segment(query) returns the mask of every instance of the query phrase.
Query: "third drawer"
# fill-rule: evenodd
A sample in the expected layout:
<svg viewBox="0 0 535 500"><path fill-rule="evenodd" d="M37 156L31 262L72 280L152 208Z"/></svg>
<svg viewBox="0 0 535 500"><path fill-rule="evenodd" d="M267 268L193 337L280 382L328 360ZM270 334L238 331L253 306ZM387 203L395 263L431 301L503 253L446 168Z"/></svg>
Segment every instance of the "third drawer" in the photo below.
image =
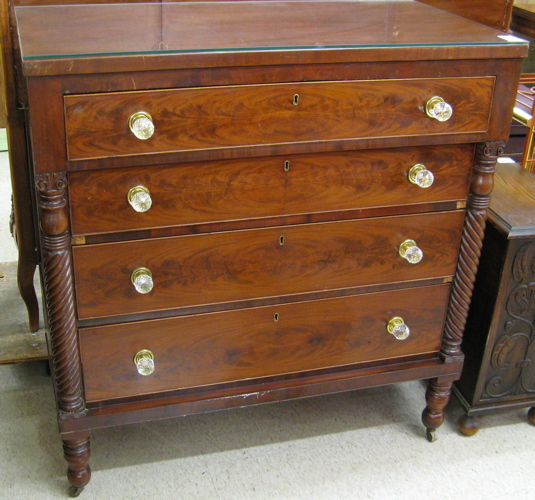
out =
<svg viewBox="0 0 535 500"><path fill-rule="evenodd" d="M132 241L73 247L78 312L80 319L143 313L154 311L325 291L355 287L452 276L455 270L465 212L459 211L321 223ZM398 254L399 247L407 240L413 240L423 253L423 260L412 265ZM149 270L154 287L147 293L139 293L131 282L135 270Z"/></svg>

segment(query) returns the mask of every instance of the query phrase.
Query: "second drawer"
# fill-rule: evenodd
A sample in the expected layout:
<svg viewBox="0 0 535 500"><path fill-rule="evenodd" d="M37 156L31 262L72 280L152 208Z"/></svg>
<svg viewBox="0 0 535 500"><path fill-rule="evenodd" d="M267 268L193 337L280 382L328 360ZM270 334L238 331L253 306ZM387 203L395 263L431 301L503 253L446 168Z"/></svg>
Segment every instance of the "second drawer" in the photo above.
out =
<svg viewBox="0 0 535 500"><path fill-rule="evenodd" d="M73 247L78 314L81 319L133 314L191 306L230 302L395 282L450 276L454 274L464 218L464 211L449 212L345 221L195 235ZM415 265L398 255L399 248L406 240L413 240L423 252L423 258ZM141 294L136 289L131 279L139 275L151 277Z"/></svg>
<svg viewBox="0 0 535 500"><path fill-rule="evenodd" d="M82 235L132 230L314 213L461 200L466 199L473 147L469 145L446 145L435 147L389 149L310 155L301 155L190 163L148 168L129 168L82 172L70 172L69 177L69 193L73 234ZM424 189L409 180L409 173L414 165L424 165L434 176L433 184ZM150 197L150 204L137 204L127 195L138 189L139 196Z"/></svg>

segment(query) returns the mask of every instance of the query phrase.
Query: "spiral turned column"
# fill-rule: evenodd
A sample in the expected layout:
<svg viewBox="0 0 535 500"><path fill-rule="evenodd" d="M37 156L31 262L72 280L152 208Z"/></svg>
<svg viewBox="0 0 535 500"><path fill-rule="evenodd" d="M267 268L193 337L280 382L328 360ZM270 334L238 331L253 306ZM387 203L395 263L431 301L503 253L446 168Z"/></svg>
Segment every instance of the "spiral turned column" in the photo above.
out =
<svg viewBox="0 0 535 500"><path fill-rule="evenodd" d="M465 326L479 262L487 217L487 211L494 182L493 177L498 156L503 153L505 142L489 142L477 144L472 179L468 199L466 219L461 242L460 253L456 273L453 280L449 306L445 324L444 339L442 345L441 353L447 362L449 357L455 357L462 356L460 347Z"/></svg>
<svg viewBox="0 0 535 500"><path fill-rule="evenodd" d="M504 142L488 142L477 144L476 149L471 183L457 269L453 280L449 306L446 317L443 341L440 353L445 363L462 362L461 344L471 299L482 246L490 197L493 187L493 177L498 156L503 153ZM427 436L430 441L435 440L434 431L442 424L444 417L444 409L449 401L453 382L453 377L443 379L437 378L429 380L426 396L427 405L422 415L422 420L427 429Z"/></svg>
<svg viewBox="0 0 535 500"><path fill-rule="evenodd" d="M69 223L66 194L67 184L66 173L37 174L35 179L38 198L43 283L50 342L52 371L55 379L59 415L60 421L85 415L80 357L78 348L70 240ZM89 481L90 473L87 463L89 458L89 434L82 439L64 441L65 457L69 466L68 479L75 488L83 487Z"/></svg>

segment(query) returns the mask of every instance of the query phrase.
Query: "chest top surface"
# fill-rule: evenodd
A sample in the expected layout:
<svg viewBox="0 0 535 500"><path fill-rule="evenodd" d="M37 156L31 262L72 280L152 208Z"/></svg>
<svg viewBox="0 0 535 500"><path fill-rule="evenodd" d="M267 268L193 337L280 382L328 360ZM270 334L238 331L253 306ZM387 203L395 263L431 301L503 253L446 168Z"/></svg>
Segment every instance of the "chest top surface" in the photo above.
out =
<svg viewBox="0 0 535 500"><path fill-rule="evenodd" d="M213 65L227 62L245 64L305 63L312 60L316 62L383 60L423 60L430 59L522 57L527 49L526 41L504 37L502 33L414 1L354 1L171 2L97 5L60 5L16 8L16 12L24 71L27 76L54 75L132 69L170 69L192 65Z"/></svg>

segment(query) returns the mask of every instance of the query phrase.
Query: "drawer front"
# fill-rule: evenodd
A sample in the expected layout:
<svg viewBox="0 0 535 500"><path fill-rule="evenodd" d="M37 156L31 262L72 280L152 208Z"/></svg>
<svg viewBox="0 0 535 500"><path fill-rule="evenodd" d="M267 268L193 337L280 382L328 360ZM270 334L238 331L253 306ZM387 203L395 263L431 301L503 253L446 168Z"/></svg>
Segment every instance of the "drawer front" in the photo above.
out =
<svg viewBox="0 0 535 500"><path fill-rule="evenodd" d="M494 77L358 81L231 86L64 96L66 121L67 153L70 160L237 147L403 136L482 132L487 130L491 100L495 81ZM426 102L434 96L440 96L453 107L453 115L447 122L440 122L427 116L424 111ZM154 125L154 134L148 139L138 139L129 129L130 116L140 112L149 113Z"/></svg>
<svg viewBox="0 0 535 500"><path fill-rule="evenodd" d="M245 159L199 163L190 163L150 168L130 168L84 172L74 172L69 175L69 192L73 235L81 235L258 218L359 209L374 207L425 203L465 199L473 152L473 146L450 145L438 147L361 151L356 152ZM140 185L148 190L152 204L148 211L138 212L128 203L128 192ZM416 164L423 164L434 176L434 183L428 188L422 188L408 181L408 171Z"/></svg>
<svg viewBox="0 0 535 500"><path fill-rule="evenodd" d="M449 292L448 284L406 290L217 313L82 329L79 334L86 398L88 402L203 386L387 359L437 352L440 346L443 325ZM155 371L146 377L139 374L133 360L136 353L144 348L153 352ZM411 330L406 340L398 340L386 330L386 325L393 316L401 317Z"/></svg>
<svg viewBox="0 0 535 500"><path fill-rule="evenodd" d="M206 304L211 304L376 284L449 276L455 271L464 217L464 211L346 221L195 235L73 247L78 314L81 319L145 312ZM151 270L154 286L151 292L139 294L131 283L131 274L139 267ZM399 256L398 247L407 239L414 240L425 254L419 264L411 264Z"/></svg>

